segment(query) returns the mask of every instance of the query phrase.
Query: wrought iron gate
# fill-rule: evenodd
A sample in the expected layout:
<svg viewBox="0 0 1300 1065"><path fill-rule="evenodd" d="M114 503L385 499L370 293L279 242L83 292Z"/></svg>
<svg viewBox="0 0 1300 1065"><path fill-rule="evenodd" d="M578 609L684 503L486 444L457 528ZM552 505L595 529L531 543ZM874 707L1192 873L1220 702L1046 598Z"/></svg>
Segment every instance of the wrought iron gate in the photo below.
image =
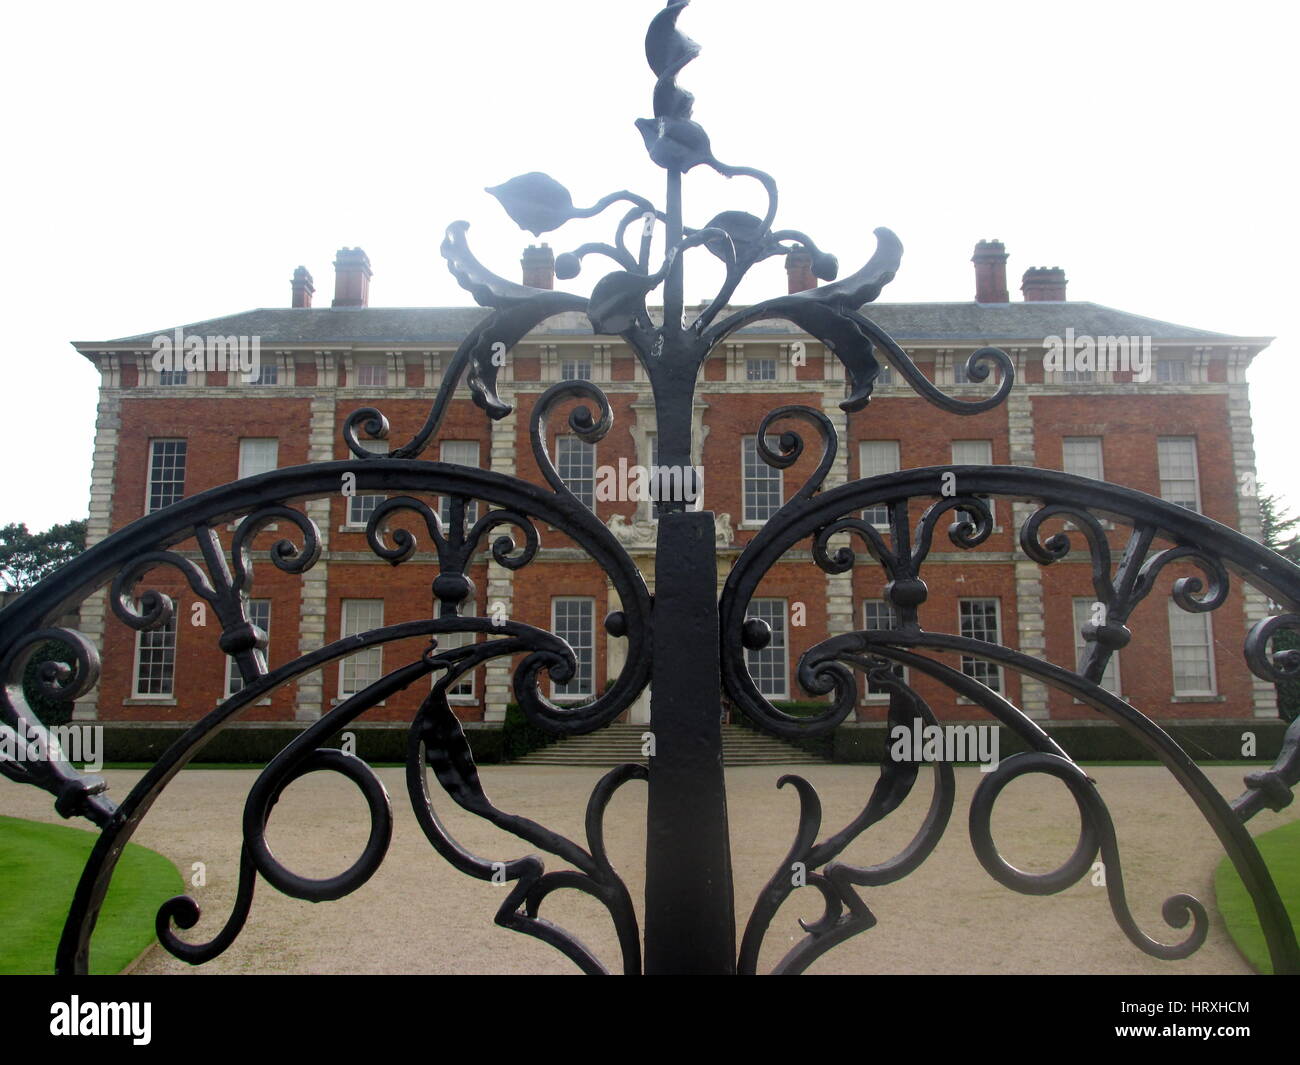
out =
<svg viewBox="0 0 1300 1065"><path fill-rule="evenodd" d="M302 900L336 900L366 883L383 861L393 826L387 793L366 763L324 744L386 696L437 675L410 728L405 778L415 815L433 847L458 870L485 881L502 874L512 886L495 920L553 945L590 974L607 969L575 936L538 916L544 898L557 889L581 890L605 904L618 932L624 972L754 972L770 919L795 888L787 869L800 861L825 910L774 971L792 974L877 920L858 890L898 881L923 863L946 829L954 803L954 770L939 762L929 811L913 841L890 861L864 868L837 860L849 844L907 800L921 767L886 756L867 806L844 828L823 837L818 793L800 776L781 778L797 790L802 814L788 857L760 894L737 951L718 707L724 695L759 728L787 739L825 734L853 712L861 674L890 693L889 722L936 721L929 705L890 668L902 663L981 707L1030 747L983 777L970 806L970 835L978 860L995 880L1019 892L1050 895L1078 882L1101 853L1115 921L1136 947L1159 958L1186 958L1206 939L1206 907L1185 893L1165 901L1165 922L1189 930L1172 944L1147 936L1128 911L1114 826L1092 780L1039 725L997 692L922 652L945 650L996 664L1068 693L1137 739L1192 797L1252 893L1276 972L1300 972L1295 932L1245 823L1260 810L1286 807L1300 774L1300 723L1293 723L1274 767L1247 775L1241 797L1226 803L1186 752L1152 720L1099 685L1109 659L1129 642L1128 617L1170 562L1193 562L1205 577L1177 579L1172 596L1184 611L1217 610L1234 578L1266 593L1280 609L1251 630L1243 652L1253 673L1269 681L1300 676L1300 651L1270 652L1276 632L1300 627L1300 568L1212 519L1131 490L1039 468L933 466L822 488L840 446L832 421L814 408L782 405L755 427L761 459L785 470L811 445L821 451L815 471L743 550L717 600L713 515L688 509L689 490L660 502L657 587L653 598L623 545L565 485L547 449L548 423L569 404L568 428L589 443L610 431L612 405L594 383L564 380L543 393L530 418L531 447L546 484L422 458L462 381L491 419L511 412L495 388L502 357L542 321L565 312L585 313L595 333L621 336L644 367L654 396L662 466L691 469L693 396L703 359L737 329L760 319L785 319L823 343L846 367L846 412L867 406L882 355L918 394L949 414L973 414L1000 404L1015 384L1012 359L993 347L974 352L965 367L971 380L1001 379L988 399L960 402L937 389L861 308L876 299L900 265L901 243L881 228L875 253L859 271L837 281L837 262L797 229L774 229L778 189L769 174L717 161L676 77L700 50L675 27L684 0L655 16L644 45L656 78L653 116L637 121L651 159L667 172L665 207L625 190L580 209L555 179L533 172L491 190L520 227L539 234L622 205L612 243L588 243L556 260L561 278L575 277L590 256L609 257L619 267L598 280L589 298L519 286L489 272L470 252L463 221L449 227L441 250L457 280L489 313L459 346L423 428L385 456L366 447L390 431L379 409L354 411L343 430L354 459L276 470L190 497L115 532L0 613L0 730L36 757L0 761L5 776L50 791L61 815L90 819L101 831L76 892L56 957L59 972L86 972L91 934L119 855L161 791L216 733L273 690L367 647L427 636L428 650L326 712L266 765L246 798L238 898L220 933L207 943L185 943L176 930L195 926L199 907L187 896L168 900L157 913L158 936L168 952L197 965L227 950L249 916L256 878ZM140 582L156 566L173 566L221 620L220 649L234 660L243 685L169 748L119 805L107 796L104 781L63 761L23 696L23 665L38 646L55 641L74 661L41 665L42 692L70 701L97 684L98 650L81 634L53 622L105 584L115 615L142 632L165 625L175 605ZM268 562L288 574L306 573L322 554L319 532L297 503L337 494L346 475L363 491L387 494L365 530L372 552L396 566L416 553L416 537L386 525L400 511L422 519L439 564L431 616L343 638L271 671L264 658L267 635L249 619L254 537L276 522L297 528L270 551ZM1065 516L1088 551L1104 622L1085 626L1086 653L1077 673L1000 645L922 629L917 615L928 594L921 572L940 524L957 549L975 549L990 535L995 497L1037 505L1018 533L1024 554L1046 567L1075 548L1067 533L1044 534L1044 524ZM587 804L585 846L495 806L484 792L447 689L487 659L518 656L513 692L529 720L557 734L588 733L616 719L650 683L655 752L648 766L620 765L601 778ZM540 675L562 683L574 675L575 653L563 639L529 624L462 613L473 595L466 570L481 547L509 570L525 569L540 550L539 521L570 537L606 573L622 605L604 625L627 649L620 676L588 706L559 706L541 694ZM814 717L790 716L762 696L746 668L745 650L764 648L772 633L746 611L764 574L797 544L810 540L815 565L833 574L858 564L851 539L882 569L899 628L848 632L818 643L799 660L800 686L827 701ZM272 808L288 783L319 769L340 773L359 787L371 811L368 845L349 870L328 879L305 879L277 861L264 836ZM996 798L1009 781L1034 772L1061 779L1079 805L1082 832L1071 858L1049 874L1023 873L1000 856L989 827ZM603 814L617 788L644 779L649 789L644 946L630 896L603 848ZM683 225L682 175L699 166L759 182L768 197L765 217L728 210L696 230ZM535 854L499 862L470 852L449 835L436 810L428 771L453 802L567 864L551 872ZM797 249L809 251L822 286L725 314L730 295L755 263ZM723 288L690 322L683 315L683 253L702 247L726 265ZM888 508L888 534L858 516L872 505ZM440 635L481 633L478 643L442 648ZM662 321L649 313L646 298L663 286ZM421 496L450 498L448 522ZM656 268L650 257L656 231L668 250ZM195 540L203 565L172 549ZM236 521L228 555L217 530ZM1129 530L1117 563L1110 536ZM471 501L491 507L468 522ZM926 504L913 529L910 506Z"/></svg>

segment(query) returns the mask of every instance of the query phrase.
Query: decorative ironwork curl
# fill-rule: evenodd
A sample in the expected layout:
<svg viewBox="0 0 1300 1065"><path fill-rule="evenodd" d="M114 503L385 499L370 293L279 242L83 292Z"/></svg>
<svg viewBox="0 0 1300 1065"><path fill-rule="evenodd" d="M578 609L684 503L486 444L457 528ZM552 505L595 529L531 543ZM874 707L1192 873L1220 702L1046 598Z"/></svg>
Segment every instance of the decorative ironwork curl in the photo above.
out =
<svg viewBox="0 0 1300 1065"><path fill-rule="evenodd" d="M28 704L24 690L24 676L30 656L39 648L55 644L72 662L51 658L39 664L32 677L38 694L57 702L69 702L84 695L97 683L101 669L98 651L85 635L75 630L59 627L29 631L5 649L0 664L0 773L14 782L38 786L55 797L55 808L63 817L84 816L101 827L111 818L116 806L104 793L108 787L101 776L79 772L68 762L58 742Z"/></svg>
<svg viewBox="0 0 1300 1065"><path fill-rule="evenodd" d="M613 425L613 412L607 396L600 388L588 381L571 380L560 382L548 388L535 402L530 419L530 439L532 451L543 476L555 491L576 502L572 492L554 465L547 444L549 419L552 412L560 403L578 398L586 398L596 403L599 414L594 418L589 407L579 405L570 412L567 421L569 430L586 444L595 444L605 436Z"/></svg>
<svg viewBox="0 0 1300 1065"><path fill-rule="evenodd" d="M1253 673L1262 679L1276 683L1300 678L1300 649L1286 649L1277 651L1270 659L1268 649L1273 639L1282 631L1300 631L1300 614L1281 614L1262 619L1254 624L1247 636L1245 647L1246 660Z"/></svg>
<svg viewBox="0 0 1300 1065"><path fill-rule="evenodd" d="M495 538L491 546L492 559L507 569L516 570L532 562L541 544L534 524L524 515L508 509L491 510L476 521L469 531L465 531L465 496L451 496L449 525L445 527L439 514L423 501L410 496L390 497L376 506L367 523L366 536L370 547L377 556L396 566L412 557L418 546L417 538L408 530L400 527L392 531L393 547L384 541L387 522L394 514L404 511L415 513L422 519L433 541L441 572L433 586L434 595L442 602L444 615L458 613L460 604L473 597L473 583L464 575L479 544L494 529L511 525L523 534L524 544L521 550L512 536L504 535Z"/></svg>
<svg viewBox="0 0 1300 1065"><path fill-rule="evenodd" d="M298 527L304 540L301 548L285 537L271 547L269 556L275 567L298 576L311 568L321 556L321 538L315 524L301 512L277 503L257 508L240 522L233 536L231 550L233 569L227 564L223 548L212 525L202 519L194 524L194 536L205 562L207 573L194 561L172 551L149 551L129 561L113 578L110 603L115 614L130 627L142 632L157 629L173 618L175 607L170 597L152 588L140 594L137 608L133 588L146 572L163 564L177 569L197 595L212 607L221 624L220 649L233 658L244 682L266 673L264 653L268 637L248 616L248 593L253 583L251 544L254 537L272 523L283 519Z"/></svg>
<svg viewBox="0 0 1300 1065"><path fill-rule="evenodd" d="M603 845L603 812L617 789L628 780L648 778L643 766L628 764L613 768L598 782L589 799L586 816L587 850L527 818L502 811L487 799L461 726L445 699L446 679L435 686L412 723L407 761L407 785L413 810L430 843L455 869L479 879L518 883L498 909L496 923L550 943L590 975L608 971L591 950L569 932L537 916L542 901L554 890L571 887L595 898L608 908L618 933L625 973L641 972L641 956L635 913L625 885L613 870ZM492 861L467 850L450 835L437 814L427 782L426 765L456 805L575 866L577 871L546 873L542 859L532 855L512 860Z"/></svg>
<svg viewBox="0 0 1300 1065"><path fill-rule="evenodd" d="M82 633L73 629L59 627L40 629L26 634L4 650L0 663L0 676L6 686L21 691L25 666L31 654L38 648L48 643L56 644L73 658L71 664L54 658L41 663L34 677L39 693L52 700L68 702L79 698L93 688L98 681L101 669L98 648Z"/></svg>
<svg viewBox="0 0 1300 1065"><path fill-rule="evenodd" d="M761 421L755 441L757 453L765 463L777 469L788 469L797 462L804 450L803 437L791 430L783 431L779 439L779 450L773 450L768 441L770 426L777 421L801 420L811 425L819 434L822 445L822 454L814 471L807 480L794 494L792 499L805 499L814 494L821 486L833 465L838 447L838 438L833 425L823 412L800 405L785 405L768 413Z"/></svg>
<svg viewBox="0 0 1300 1065"><path fill-rule="evenodd" d="M999 786L987 788L972 809L971 834L980 861L999 883L1030 894L1051 894L1073 884L1088 868L1100 845L1105 867L1110 905L1120 927L1137 947L1158 958L1185 958L1202 944L1207 928L1202 904L1183 893L1168 898L1162 914L1171 927L1182 928L1192 918L1193 930L1181 943L1170 945L1151 939L1136 926L1125 900L1118 847L1109 816L1088 777L1054 744L1048 749L1032 741L1031 722L1021 711L980 683L914 651L922 649L945 650L995 663L1065 692L1120 725L1167 768L1199 808L1247 886L1263 926L1276 971L1300 971L1300 952L1275 885L1246 827L1240 800L1230 806L1193 760L1168 734L1134 707L1083 676L1003 646L941 633L889 631L860 631L826 639L804 654L806 659L853 661L863 652L918 669L994 713L1005 724L1010 724L1035 747L1035 759L1005 760ZM1054 872L1037 877L1017 871L998 855L987 827L993 801L1006 782L1026 771L1044 771L1064 779L1079 803L1083 820L1080 840L1070 859Z"/></svg>
<svg viewBox="0 0 1300 1065"><path fill-rule="evenodd" d="M1222 561L1198 546L1184 544L1151 553L1151 547L1159 529L1148 521L1135 524L1117 572L1112 579L1111 551L1107 533L1096 516L1078 504L1051 503L1037 509L1022 525L1019 538L1023 551L1042 565L1049 565L1070 555L1072 545L1068 534L1062 531L1042 540L1042 525L1049 519L1067 517L1076 522L1088 541L1094 591L1102 610L1081 629L1086 648L1079 672L1097 682L1105 670L1113 653L1128 645L1132 635L1126 623L1137 605L1153 590L1159 572L1171 562L1186 561L1199 567L1206 579L1191 576L1175 579L1171 594L1178 606L1190 612L1214 611L1226 601L1230 583Z"/></svg>
<svg viewBox="0 0 1300 1065"><path fill-rule="evenodd" d="M270 505L258 509L243 519L237 527L232 539L231 554L234 577L231 589L236 592L243 591L252 584L251 550L253 539L273 523L286 521L297 527L304 539L301 548L289 538L281 538L271 546L269 556L272 564L285 573L300 575L313 567L320 558L322 547L320 534L314 522L301 512L291 507L276 505Z"/></svg>
<svg viewBox="0 0 1300 1065"><path fill-rule="evenodd" d="M59 949L58 968L64 972L86 971L90 932L122 848L161 790L222 726L279 687L348 653L421 634L476 632L485 641L442 651L382 682L402 684L438 668L453 678L495 656L524 656L516 671L516 697L530 719L561 733L593 729L622 711L644 686L649 670L649 597L633 564L609 531L585 508L570 498L490 472L444 464L379 458L277 470L183 500L112 536L68 564L63 587L39 586L0 614L0 644L13 666L26 648L62 634L29 626L27 619L65 612L70 587L81 597L105 583L114 584L119 602L134 604L131 587L152 567L171 564L222 617L221 648L238 660L257 654L258 666L244 670L245 686L192 728L165 753L118 808L103 794L104 781L56 764L48 785L65 815L83 814L106 828L83 873ZM629 640L628 665L595 703L576 709L548 704L535 689L543 670L559 683L572 676L577 662L565 641L515 621L447 616L441 621L410 622L347 638L268 672L256 643L265 635L241 623L252 578L250 542L272 520L289 520L304 533L301 549L284 540L272 547L271 560L286 572L301 573L319 557L319 539L308 519L279 501L335 494L344 474L356 475L358 489L389 493L411 488L461 500L475 498L498 504L463 534L454 564L462 569L472 550L505 524L523 531L520 546L507 534L493 538L492 556L507 566L523 566L538 550L535 520L544 520L582 545L610 576L623 607L607 620L609 631ZM196 963L217 956L232 943L247 919L258 872L282 890L316 893L323 889L301 881L262 850L262 826L254 825L274 797L298 772L335 768L334 755L311 753L328 737L309 730L290 754L303 759L291 773L265 779L257 793L241 859L241 882L233 908L220 932L206 943L186 944L177 933L197 924L198 905L183 896L163 904L156 918L161 942L177 956ZM48 667L46 676L71 686L63 693L74 698L93 682L94 649L80 637L81 665ZM145 591L142 608L126 610L131 627L163 623L171 602ZM374 830L368 855L331 890L350 890L370 874L380 854L381 831ZM233 573L213 529L241 512L245 515L232 540ZM564 873L529 888L522 915L565 880ZM317 723L323 729L342 728L342 716L365 708L354 699ZM374 786L353 762L336 766L354 777L380 810ZM198 542L204 566L166 547L192 538ZM612 887L600 887L620 913ZM438 530L438 517L426 508L424 516ZM376 812L375 825L382 829L388 815ZM57 680L66 668L73 679Z"/></svg>
<svg viewBox="0 0 1300 1065"><path fill-rule="evenodd" d="M1300 571L1243 536L1198 515L1129 490L1048 471L997 467L952 467L885 475L792 500L750 543L732 570L722 596L724 681L733 703L763 730L789 737L814 734L835 719L843 693L827 681L832 664L868 667L864 653L922 670L1024 734L1030 724L1016 708L977 682L905 648L942 649L1000 664L1063 690L1119 723L1164 762L1200 807L1248 885L1266 928L1277 972L1300 966L1291 930L1277 907L1276 890L1241 823L1260 808L1285 805L1300 774L1300 729L1292 726L1274 769L1248 775L1246 793L1229 806L1189 758L1155 723L1096 684L1111 652L1127 643L1126 619L1169 563L1192 562L1205 576L1176 579L1172 596L1184 609L1213 610L1226 601L1230 569L1279 601L1298 603ZM926 597L918 569L928 549L928 534L918 527L915 555L908 540L908 503L918 497L939 495L940 475L953 472L964 497L936 501L921 522L932 530L943 508L982 511L974 531L956 526L949 535L958 548L978 542L992 530L984 497L1004 496L1040 504L1018 531L1026 555L1047 566L1071 551L1066 532L1042 538L1047 520L1067 517L1088 540L1097 599L1107 607L1105 624L1084 626L1093 655L1076 674L997 646L945 634L921 632L914 607ZM783 716L756 692L743 667L743 649L763 645L762 623L743 619L743 610L763 574L800 540L811 537L814 561L828 572L845 572L855 562L852 549L831 545L837 533L857 536L889 579L885 596L900 610L899 630L852 633L825 641L801 656L796 675L809 693L836 692L824 712L805 719ZM1199 947L1206 929L1202 905L1184 894L1170 897L1163 912L1170 927L1192 927L1180 943L1162 944L1138 929L1124 901L1123 880L1112 878L1119 856L1110 822L1099 799L1082 799L1085 819L1081 841L1067 864L1043 881L1015 875L981 836L986 801L1001 788L986 785L972 822L982 859L1001 881L1026 890L1057 890L1073 882L1100 848L1106 864L1111 905L1121 929L1140 949L1159 957L1182 958ZM1246 645L1252 668L1266 676L1291 662L1269 663L1265 652L1272 633L1296 623L1298 614L1258 625ZM1013 763L1004 773L1016 775L1029 765L1078 782L1085 779L1058 747L1030 741L1041 759ZM1114 575L1108 536L1096 514L1134 526ZM855 515L864 508L884 504L890 510L890 537ZM839 899L812 928L839 924L847 899ZM1151 550L1157 536L1174 542L1172 548ZM814 885L826 895L833 878Z"/></svg>
<svg viewBox="0 0 1300 1065"><path fill-rule="evenodd" d="M1034 751L1012 755L986 774L976 789L970 808L970 835L977 859L994 880L1023 894L1044 895L1059 893L1086 876L1100 847L1105 873L1105 885L1113 914L1128 938L1147 954L1171 961L1191 956L1204 942L1210 923L1204 906L1193 896L1178 893L1165 901L1161 914L1168 925L1179 929L1192 920L1192 929L1181 943L1163 944L1146 935L1135 923L1126 901L1117 840L1111 818L1092 781L1075 763L1058 755ZM1075 800L1081 817L1080 837L1073 853L1060 867L1045 874L1029 874L1011 865L1000 854L992 837L991 820L995 801L1007 784L1028 773L1042 773L1064 781Z"/></svg>
<svg viewBox="0 0 1300 1065"><path fill-rule="evenodd" d="M1189 561L1201 568L1208 582L1208 586L1198 577L1179 577L1173 584L1172 597L1183 610L1190 612L1205 612L1215 610L1225 602L1228 592L1228 576L1221 563L1198 548L1185 545L1159 552L1145 561L1134 584L1134 599L1142 598L1154 585L1156 576L1163 567L1174 561Z"/></svg>
<svg viewBox="0 0 1300 1065"><path fill-rule="evenodd" d="M173 928L192 928L202 914L196 901L188 896L176 896L162 904L155 919L160 941L171 954L195 965L222 954L236 940L248 917L258 874L283 893L316 902L340 898L362 886L381 865L391 838L392 820L386 791L362 760L322 745L368 709L437 669L445 672L434 691L442 691L469 670L494 657L507 657L523 651L545 652L557 661L572 653L559 638L513 621L500 628L487 619L454 618L388 627L338 641L304 661L295 662L234 695L203 723L213 729L242 707L300 673L361 649L423 633L434 635L435 642L419 660L398 668L337 706L297 737L265 768L251 788L244 809L239 883L233 909L219 933L206 943L192 944L181 940ZM341 773L357 785L369 806L371 825L366 847L350 868L332 877L313 880L290 871L274 856L264 836L272 809L287 786L304 775L321 769ZM438 652L436 635L446 632L492 633L498 638ZM148 791L134 790L128 804L139 796L149 804L178 768L178 764ZM107 876L116 857L112 854L101 874ZM129 834L138 818L131 818L122 825ZM185 761L195 752L184 752Z"/></svg>
<svg viewBox="0 0 1300 1065"><path fill-rule="evenodd" d="M387 452L388 459L419 458L436 435L463 376L467 379L473 401L493 419L505 418L513 408L497 395L496 378L510 352L526 334L556 314L587 309L587 299L566 293L532 288L508 282L487 270L473 257L465 241L466 221L449 225L441 251L457 281L482 305L493 309L464 339L449 364L425 423L408 442ZM357 435L361 429L372 439L387 439L391 430L387 418L374 407L364 407L348 415L342 430L345 443L356 458L375 460L385 455L366 448Z"/></svg>
<svg viewBox="0 0 1300 1065"><path fill-rule="evenodd" d="M894 858L865 869L833 860L862 833L901 806L910 793L918 775L918 764L895 759L889 746L880 766L880 776L865 807L851 823L821 843L814 843L821 824L821 804L815 788L804 778L790 774L780 778L777 787L793 784L799 796L800 814L796 837L787 857L761 892L747 924L740 951L738 971L743 974L755 974L764 936L774 916L800 880L820 891L825 907L822 917L813 923L799 922L807 934L778 964L773 974L795 974L803 971L818 957L854 935L873 927L877 919L853 888L857 886L880 886L903 878L921 865L941 839L951 813L955 792L953 766L943 762L935 764L935 786L925 819L912 840ZM906 724L909 716L937 725L931 707L913 690L884 669L880 660L856 662L883 688L890 692L889 726ZM813 871L825 865L824 875Z"/></svg>

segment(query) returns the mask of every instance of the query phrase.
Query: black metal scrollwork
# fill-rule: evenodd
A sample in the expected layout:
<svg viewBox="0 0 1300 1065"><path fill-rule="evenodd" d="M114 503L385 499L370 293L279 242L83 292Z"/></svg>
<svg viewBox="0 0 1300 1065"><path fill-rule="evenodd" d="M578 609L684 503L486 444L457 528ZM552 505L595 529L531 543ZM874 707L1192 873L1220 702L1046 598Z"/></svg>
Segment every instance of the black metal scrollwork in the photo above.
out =
<svg viewBox="0 0 1300 1065"><path fill-rule="evenodd" d="M649 598L640 575L610 532L563 487L549 491L479 469L388 458L372 459L283 469L192 497L130 526L74 560L64 572L65 586L41 585L4 614L7 651L2 665L16 679L30 650L56 639L73 650L73 664L47 663L40 677L50 693L74 699L92 686L98 675L97 650L81 635L60 630L27 627L26 617L51 616L61 610L70 586L81 596L108 582L114 613L129 627L143 631L165 624L175 608L169 596L137 586L149 571L163 565L176 570L222 622L218 645L239 664L245 684L174 743L118 807L105 796L103 780L56 760L0 763L7 775L51 789L61 813L86 815L104 828L76 892L57 957L60 971L86 971L90 934L122 848L165 786L221 728L271 692L352 653L414 637L432 638L428 652L339 704L295 739L260 775L246 802L237 899L221 930L205 943L186 943L177 932L195 926L200 916L197 902L183 895L163 903L156 918L159 940L172 954L197 965L228 950L247 921L258 876L287 894L318 900L341 897L364 883L381 864L392 827L387 795L365 763L324 745L374 704L439 669L445 673L414 723L429 765L442 765L433 738L458 749L454 760L463 775L469 750L441 693L460 676L491 658L524 655L514 675L515 695L532 720L557 732L590 731L620 713L643 688L649 671ZM274 566L293 575L307 572L320 555L320 539L310 519L286 503L336 492L344 472L356 476L358 489L390 495L372 516L366 535L375 554L395 565L412 558L419 545L409 529L385 527L399 513L412 512L424 521L440 564L432 589L436 617L409 621L339 640L269 672L262 653L266 635L248 620L247 604L253 581L253 537L273 521L289 521L302 533L302 546L282 538L266 552ZM584 547L609 576L623 604L606 625L629 644L627 666L597 701L577 709L553 704L540 695L539 674L564 682L577 666L572 650L562 639L518 621L460 615L459 609L472 590L465 572L486 540L492 560L515 570L528 564L540 549L537 521L550 525ZM369 841L353 868L324 882L305 879L282 865L266 845L265 827L282 790L303 774L322 770L342 773L357 784L372 811ZM543 897L561 886L585 890L606 902L617 924L627 966L640 965L628 952L637 935L625 889L602 851L598 821L615 783L613 777L593 794L588 848L575 873L544 874L538 858L508 868L507 879L522 878L518 905L501 909L500 922L555 943L592 972L601 964L535 915ZM2 727L38 728L15 679L8 686ZM232 536L229 564L215 529L240 511L247 512ZM481 642L443 649L435 644L440 633L478 633ZM451 499L449 524L411 490ZM491 507L468 528L464 519L468 499L486 500ZM548 849L570 861L582 850L567 842ZM202 564L174 547L188 539L197 543ZM617 777L617 784L642 772L635 768ZM450 791L460 802L465 790L454 784ZM504 527L516 534L491 535Z"/></svg>
<svg viewBox="0 0 1300 1065"><path fill-rule="evenodd" d="M872 672L876 685L891 691L891 723L897 710L899 682L878 666L882 660L917 669L983 708L1026 740L1033 751L1007 759L983 778L971 804L971 840L981 864L999 883L1028 894L1056 893L1081 879L1099 853L1107 871L1107 892L1119 927L1142 951L1167 960L1187 957L1203 943L1209 924L1203 904L1186 893L1169 897L1162 912L1171 928L1192 927L1181 941L1168 945L1141 932L1128 909L1115 830L1103 801L1089 777L1019 709L979 682L915 651L948 651L987 661L1064 691L1126 729L1168 767L1216 832L1253 895L1278 972L1300 967L1295 938L1274 885L1243 822L1260 809L1286 806L1300 775L1300 728L1293 723L1274 768L1246 776L1247 792L1229 805L1175 741L1140 711L1099 686L1110 656L1130 642L1127 623L1135 606L1155 589L1157 575L1171 563L1193 563L1205 575L1177 577L1169 593L1182 610L1215 611L1227 601L1231 570L1278 601L1294 603L1300 590L1300 570L1241 535L1199 515L1133 491L1048 471L1010 467L955 467L918 470L859 481L816 494L801 489L753 540L733 568L722 597L724 682L732 702L760 728L788 738L814 734L844 719L858 692L845 667ZM972 516L952 524L949 537L960 550L979 546L992 530L987 496L1039 503L1020 528L1020 544L1028 558L1047 566L1070 555L1069 532L1041 535L1047 522L1067 518L1088 543L1093 583L1105 620L1086 623L1081 632L1089 647L1077 673L1001 646L921 628L917 610L928 594L919 573L940 513L956 509ZM798 664L799 684L811 695L834 693L823 712L802 718L783 713L762 697L744 667L744 648L764 645L766 625L743 617L762 576L798 541L811 538L814 561L828 573L846 573L857 561L850 547L831 548L831 539L841 533L858 537L884 574L886 599L898 610L898 628L836 635L805 651ZM1083 826L1075 853L1056 871L1036 876L1016 870L999 855L989 825L993 803L1009 781L1031 771L1062 779L1077 801ZM1298 615L1286 614L1259 622L1247 638L1245 656L1255 674L1272 679L1297 669L1295 651L1268 658L1267 649L1278 629L1295 627ZM1133 528L1114 574L1109 537L1098 514ZM890 512L889 538L855 513L883 503ZM911 548L908 503L939 496L925 511ZM952 471L964 495L941 498L941 474ZM837 918L833 926L862 931L872 922ZM815 942L822 924L807 928ZM1173 546L1152 550L1158 538ZM816 412L801 415L819 426Z"/></svg>

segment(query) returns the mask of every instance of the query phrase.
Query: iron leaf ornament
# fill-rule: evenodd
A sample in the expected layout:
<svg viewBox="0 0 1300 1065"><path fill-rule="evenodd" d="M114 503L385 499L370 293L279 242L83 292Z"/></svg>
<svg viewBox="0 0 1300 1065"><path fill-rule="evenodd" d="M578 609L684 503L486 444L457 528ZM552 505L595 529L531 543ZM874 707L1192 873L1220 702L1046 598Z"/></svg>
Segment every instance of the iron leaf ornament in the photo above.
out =
<svg viewBox="0 0 1300 1065"><path fill-rule="evenodd" d="M586 207L576 206L569 188L545 173L528 172L486 189L519 227L537 236L556 230L573 220L593 217L618 203L626 205L611 241L588 243L556 256L556 276L563 281L579 276L586 258L595 254L613 260L619 268L596 281L590 299L529 288L506 280L484 267L468 248L466 221L450 225L441 250L455 279L479 304L495 311L472 356L471 392L492 417L502 417L511 409L497 396L490 346L502 343L511 348L529 329L562 310L583 309L597 334L623 336L646 369L657 396L667 391L667 378L682 379L733 331L758 319L784 319L824 343L844 365L849 382L842 409L857 410L868 404L879 369L873 329L864 326L858 309L877 298L899 268L903 245L889 229L878 228L876 250L862 269L838 282L839 262L799 229L773 229L778 197L775 181L761 170L722 163L713 154L706 131L691 118L694 96L679 86L676 77L701 51L676 25L687 0L673 0L653 18L645 39L645 56L656 77L652 117L636 120L651 160L668 172L668 210L660 210L649 198L624 190L612 192ZM764 217L742 211L724 211L697 228L681 222L681 175L702 164L727 177L748 177L762 184L768 199ZM830 284L760 303L713 325L746 274L759 262L798 250L809 253L815 277ZM726 277L715 297L688 325L682 318L681 294L684 253L701 246L725 264ZM662 325L652 317L646 300L665 286ZM649 261L655 231L662 231L665 250L660 264ZM888 352L895 363L911 361L894 345ZM1011 364L1003 355L1004 386L1010 386ZM666 351L678 365L666 372L662 364ZM913 383L923 375L900 368ZM628 245L639 229L639 246Z"/></svg>

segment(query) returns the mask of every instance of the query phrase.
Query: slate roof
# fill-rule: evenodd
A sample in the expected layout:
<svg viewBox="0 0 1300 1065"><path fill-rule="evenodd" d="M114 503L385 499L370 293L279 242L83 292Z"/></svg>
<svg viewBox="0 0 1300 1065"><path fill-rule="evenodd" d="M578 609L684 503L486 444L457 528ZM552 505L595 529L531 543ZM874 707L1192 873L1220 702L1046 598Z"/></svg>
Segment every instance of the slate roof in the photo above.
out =
<svg viewBox="0 0 1300 1065"><path fill-rule="evenodd" d="M901 343L932 341L972 342L1022 340L1040 343L1044 336L1062 335L1069 326L1080 336L1137 335L1165 341L1222 341L1250 339L1174 324L1087 302L1016 302L988 304L965 302L881 303L867 305L863 311ZM186 334L259 336L264 347L303 345L456 345L488 312L478 307L420 308L323 308L261 308L182 326ZM584 315L571 312L545 323L533 336L588 336L591 332ZM173 327L111 341L74 343L80 349L100 345L150 346L154 336L175 331ZM770 321L751 325L733 335L760 335L798 331L786 322Z"/></svg>

